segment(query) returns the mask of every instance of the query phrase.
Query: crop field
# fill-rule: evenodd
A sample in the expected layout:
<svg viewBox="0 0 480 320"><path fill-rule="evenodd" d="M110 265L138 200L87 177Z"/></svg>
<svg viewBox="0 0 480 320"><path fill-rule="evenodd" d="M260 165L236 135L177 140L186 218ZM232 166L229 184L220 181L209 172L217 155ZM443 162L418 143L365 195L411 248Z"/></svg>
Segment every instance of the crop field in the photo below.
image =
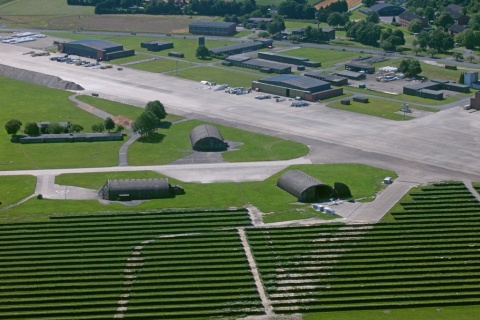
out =
<svg viewBox="0 0 480 320"><path fill-rule="evenodd" d="M480 236L480 204L460 181L433 184L412 190L400 204L403 209L393 211L394 221L375 224L328 224L300 227L254 228L245 209L214 210L135 212L98 214L54 215L46 222L0 224L0 269L0 317L8 319L107 319L124 317L134 319L234 317L263 314L264 310L251 273L238 228L244 228L268 298L276 314L307 313L312 320L325 312L356 310L460 306L479 304L480 300Z"/></svg>
<svg viewBox="0 0 480 320"><path fill-rule="evenodd" d="M461 182L432 184L410 194L412 200L400 202L403 209L392 213L395 221L371 225L326 225L310 227L248 229L247 235L264 284L276 313L317 312L343 310L405 308L455 306L478 304L480 300L480 253L478 249L480 242L480 204Z"/></svg>
<svg viewBox="0 0 480 320"><path fill-rule="evenodd" d="M52 216L50 221L43 223L7 224L0 225L1 260L0 289L0 319L111 319L115 316L124 315L132 319L151 319L199 316L242 316L250 314L262 314L263 310L237 230L232 228L251 226L247 210L236 210L159 212L122 214L118 213L90 215Z"/></svg>

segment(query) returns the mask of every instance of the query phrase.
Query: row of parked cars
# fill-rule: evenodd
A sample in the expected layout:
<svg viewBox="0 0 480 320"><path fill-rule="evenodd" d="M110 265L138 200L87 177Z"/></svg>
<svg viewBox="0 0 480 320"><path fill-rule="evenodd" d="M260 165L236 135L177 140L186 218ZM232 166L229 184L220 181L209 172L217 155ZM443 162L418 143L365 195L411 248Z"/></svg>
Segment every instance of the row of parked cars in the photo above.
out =
<svg viewBox="0 0 480 320"><path fill-rule="evenodd" d="M61 62L62 63L73 64L77 66L88 67L96 68L100 68L104 69L114 67L111 65L102 66L99 62L92 62L78 58L72 58L67 55L64 56L56 57L51 57L50 60L53 61Z"/></svg>

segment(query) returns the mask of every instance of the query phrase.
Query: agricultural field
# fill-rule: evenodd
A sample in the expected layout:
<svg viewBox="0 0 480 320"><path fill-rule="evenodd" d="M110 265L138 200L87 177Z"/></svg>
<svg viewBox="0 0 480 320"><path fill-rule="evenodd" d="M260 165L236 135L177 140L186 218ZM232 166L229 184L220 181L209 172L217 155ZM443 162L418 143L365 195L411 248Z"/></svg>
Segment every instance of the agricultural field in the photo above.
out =
<svg viewBox="0 0 480 320"><path fill-rule="evenodd" d="M345 225L339 223L300 227L253 227L246 209L214 210L176 210L87 214L52 215L48 221L39 222L0 224L0 252L4 258L0 263L0 317L11 319L104 319L123 316L135 319L186 318L207 319L211 317L232 318L265 314L248 262L242 237L244 231L269 301L276 314L302 313L308 319L351 319L352 312L366 320L402 319L402 315L425 319L468 319L478 307L465 307L480 303L480 255L478 251L480 224L478 218L480 204L461 182L445 182L418 187L410 192L392 212L392 220L376 224Z"/></svg>

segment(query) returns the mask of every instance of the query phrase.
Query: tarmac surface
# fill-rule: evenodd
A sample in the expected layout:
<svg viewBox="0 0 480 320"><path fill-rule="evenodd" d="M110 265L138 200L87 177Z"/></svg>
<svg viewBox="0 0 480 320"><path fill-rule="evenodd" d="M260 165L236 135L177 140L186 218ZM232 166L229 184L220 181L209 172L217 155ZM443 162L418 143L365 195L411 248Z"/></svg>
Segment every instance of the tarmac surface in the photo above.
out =
<svg viewBox="0 0 480 320"><path fill-rule="evenodd" d="M121 72L114 68L105 70L85 68L49 61L47 57L31 57L23 54L26 48L0 43L0 60L3 64L53 75L75 82L85 88L85 95L94 92L99 93L101 97L121 102L142 106L152 100L161 100L168 112L295 140L309 145L311 150L305 159L297 159L303 163L363 163L396 171L400 177L379 196L381 205L370 216L363 213L364 204L348 209L344 216L361 221L376 221L412 186L437 180L455 180L480 181L480 170L477 165L480 143L480 113L463 110L464 101L449 105L445 110L408 121L392 121L329 108L321 104L313 104L305 108L290 108L287 100L283 103L254 99L254 94L237 96L205 89L199 83L185 79L124 68ZM263 179L283 168L288 162L190 164L186 163L174 166L144 167L126 167L0 172L0 175L24 174L45 175L54 175L66 172L89 172L106 171L156 170L180 180L206 183L218 181L239 181Z"/></svg>

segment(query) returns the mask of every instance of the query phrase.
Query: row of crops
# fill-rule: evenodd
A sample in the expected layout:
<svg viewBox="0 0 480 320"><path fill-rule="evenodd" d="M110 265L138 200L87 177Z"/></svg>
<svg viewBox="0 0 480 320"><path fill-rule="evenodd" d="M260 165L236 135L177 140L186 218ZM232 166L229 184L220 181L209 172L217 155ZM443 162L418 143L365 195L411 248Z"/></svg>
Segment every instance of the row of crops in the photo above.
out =
<svg viewBox="0 0 480 320"><path fill-rule="evenodd" d="M476 304L480 303L480 205L462 182L432 184L410 194L412 200L401 203L403 210L392 213L396 221L370 225L325 225L289 228L262 228L248 229L247 236L265 287L275 312L280 313L408 307Z"/></svg>
<svg viewBox="0 0 480 320"><path fill-rule="evenodd" d="M264 313L263 309L236 227L252 226L247 210L225 210L227 211L167 212L65 216L54 217L47 223L0 224L0 319L7 319L158 319L223 316L236 317Z"/></svg>

